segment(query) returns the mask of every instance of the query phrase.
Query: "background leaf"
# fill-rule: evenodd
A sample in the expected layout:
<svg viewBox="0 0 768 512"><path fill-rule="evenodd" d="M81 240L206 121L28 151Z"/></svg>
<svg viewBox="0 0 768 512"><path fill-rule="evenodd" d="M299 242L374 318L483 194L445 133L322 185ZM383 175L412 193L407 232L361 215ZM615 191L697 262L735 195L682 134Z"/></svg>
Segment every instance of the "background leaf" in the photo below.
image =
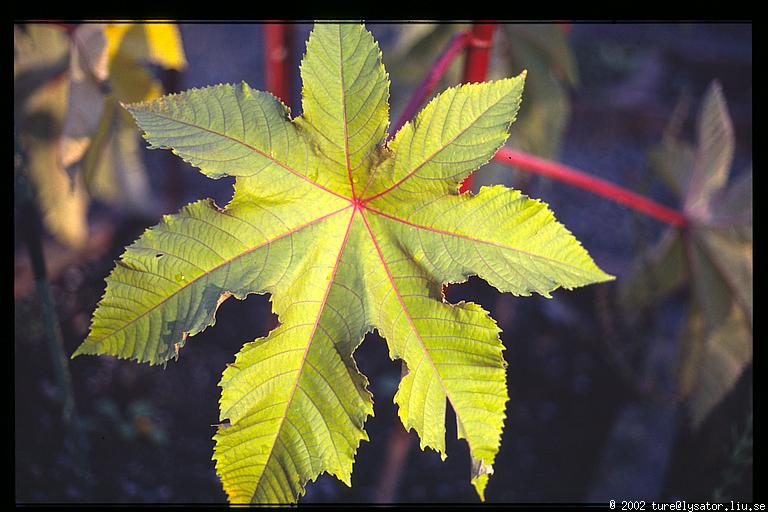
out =
<svg viewBox="0 0 768 512"><path fill-rule="evenodd" d="M157 203L148 186L132 119L125 113L116 113L117 101L140 101L160 96L163 87L143 65L149 62L176 69L182 69L186 64L178 28L169 24L84 24L75 26L69 36L62 28L51 25L26 24L14 26L14 102L30 169L30 178L42 210L45 227L66 245L81 246L87 235L87 214L89 198L93 198L136 212L143 212Z"/></svg>
<svg viewBox="0 0 768 512"><path fill-rule="evenodd" d="M686 231L668 230L650 256L642 254L628 278L622 281L621 295L624 305L630 316L671 293L684 283L688 284L691 294L691 303L682 336L682 350L680 362L680 393L687 401L692 425L697 428L716 405L728 392L752 358L753 274L751 202L751 173L738 176L728 185L734 150L733 126L719 85L715 81L708 89L699 113L697 127L697 143L695 147L677 138L681 120L675 114L660 148L653 152L651 160L657 170L682 198L686 215L692 220Z"/></svg>
<svg viewBox="0 0 768 512"><path fill-rule="evenodd" d="M63 132L69 91L69 82L63 74L66 69L68 50L67 36L59 29L45 26L29 25L23 29L14 26L14 43L15 53L14 74L15 126L20 132L20 138L27 155L26 159L28 175L46 227L59 241L72 246L81 246L88 234L85 217L88 199L82 180L70 176L66 171L60 145Z"/></svg>

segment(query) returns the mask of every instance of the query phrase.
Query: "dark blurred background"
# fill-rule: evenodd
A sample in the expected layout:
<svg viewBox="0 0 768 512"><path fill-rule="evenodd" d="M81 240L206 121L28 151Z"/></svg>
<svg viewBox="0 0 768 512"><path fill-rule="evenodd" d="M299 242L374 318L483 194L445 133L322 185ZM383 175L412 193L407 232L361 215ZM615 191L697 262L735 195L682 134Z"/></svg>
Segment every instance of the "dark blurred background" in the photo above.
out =
<svg viewBox="0 0 768 512"><path fill-rule="evenodd" d="M501 446L485 496L489 502L601 502L625 499L705 501L716 495L739 501L753 501L751 449L752 365L698 429L690 428L674 395L680 321L690 304L685 293L668 299L638 331L628 332L614 299L616 282L554 293L554 298L504 296L476 278L448 289L448 301L472 300L483 305L502 327L510 395ZM25 248L17 236L15 294L15 493L17 502L226 502L211 459L222 371L244 342L266 335L277 324L266 296L224 302L216 316L216 324L188 341L179 358L164 369L106 357L83 356L69 362L80 435L70 436L62 425L60 395L42 321L42 308L29 273ZM566 35L578 74L578 83L569 89L570 116L564 128L556 159L676 207L679 201L649 170L648 153L658 142L681 96L692 98L695 112L711 80L719 79L734 125L736 144L734 170L744 170L752 161L752 27L748 24L573 24ZM400 374L400 364L389 360L384 341L371 333L354 356L374 395L376 415L365 424L370 438L358 451L350 489L326 474L308 486L304 502L363 502L382 501L477 502L469 480L469 457L465 442L456 440L455 418L447 413L447 461L432 451L423 452L400 428L392 400ZM560 183L492 166L491 181L508 172L502 181L548 203L559 221L574 233L602 269L621 280L638 253L656 242L666 226L614 203ZM45 246L66 354L70 355L87 335L90 317L104 290L104 279L125 247L159 219L150 215L121 215L95 202L89 212L96 240L104 240L93 255L65 258L53 241ZM181 24L180 29L188 66L182 73L153 69L168 91L244 80L253 88L265 89L262 25ZM232 179L210 180L166 151L142 151L152 189L166 214L198 198L213 197L222 206L231 196ZM397 24L367 24L382 49L392 84L391 116L394 120L435 57L396 50L402 34ZM295 25L292 55L296 78L290 104L294 115L301 113L298 66L311 25ZM419 58L415 73L392 59ZM685 134L693 139L693 121L685 124ZM748 461L741 455L748 442Z"/></svg>

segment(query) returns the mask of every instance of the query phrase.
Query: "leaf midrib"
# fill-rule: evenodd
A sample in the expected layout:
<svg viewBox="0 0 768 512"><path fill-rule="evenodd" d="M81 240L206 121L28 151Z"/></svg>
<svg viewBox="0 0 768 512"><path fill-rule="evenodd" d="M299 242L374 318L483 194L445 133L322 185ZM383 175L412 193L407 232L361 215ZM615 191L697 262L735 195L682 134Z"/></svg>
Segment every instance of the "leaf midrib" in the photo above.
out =
<svg viewBox="0 0 768 512"><path fill-rule="evenodd" d="M352 207L349 205L342 208L312 220L277 236L273 237L222 262L192 279L156 304L133 319L127 322L107 335L97 340L98 343L102 343L106 340L111 338L131 325L137 322L157 309L188 287L194 284L201 279L210 275L219 269L248 254L281 239L294 234L306 228L331 217ZM73 354L73 357L79 353L79 350Z"/></svg>
<svg viewBox="0 0 768 512"><path fill-rule="evenodd" d="M519 253L534 258L546 261L554 265L565 267L572 270L576 275L582 275L586 272L582 268L550 257L534 253L517 248L500 244L492 241L479 239L471 236L438 229L430 226L421 225L392 215L364 204L363 207L367 210L375 214L394 221L419 229L443 235L465 239L471 242L484 244ZM595 275L592 271L587 273Z"/></svg>
<svg viewBox="0 0 768 512"><path fill-rule="evenodd" d="M290 395L286 403L285 411L282 416L275 435L275 440L272 444L269 456L264 464L263 469L255 485L251 499L255 496L256 492L266 472L266 469L275 452L275 446L280 437L281 432L289 413L290 408L299 384L306 363L306 359L313 341L315 333L325 309L330 291L333 285L336 274L349 237L357 210L353 209L338 253L333 268L329 281L322 300L318 309L318 313L316 318L301 360L299 364L297 375ZM336 212L338 213L349 208L349 206ZM338 459L338 452L336 452L337 457Z"/></svg>
<svg viewBox="0 0 768 512"><path fill-rule="evenodd" d="M451 397L446 387L442 376L436 366L419 331L416 327L412 317L396 284L393 276L388 266L371 227L363 211L361 211L361 216L368 232L373 242L380 260L397 299L408 321L411 328L418 339L422 349L434 372L437 376L444 394L451 405L459 422L463 424L460 418L460 413ZM468 437L465 438L472 454L472 448L471 443ZM401 354L401 358L405 358L405 354Z"/></svg>
<svg viewBox="0 0 768 512"><path fill-rule="evenodd" d="M151 111L151 114L190 127L195 128L226 139L238 143L279 166L317 188L347 201L351 201L349 198L330 189L320 184L294 169L287 164L278 160L273 156L242 140L222 132L172 117L156 111ZM126 107L130 110L132 107ZM138 108L133 107L135 111ZM293 125L293 121L289 122Z"/></svg>
<svg viewBox="0 0 768 512"><path fill-rule="evenodd" d="M342 112L343 117L342 122L343 126L344 148L346 168L352 195L353 201L356 201L356 196L350 161L347 115L346 100L346 94L344 76L344 64L342 32L339 27L338 33L339 37L339 62L340 60L339 71L341 88L340 88Z"/></svg>

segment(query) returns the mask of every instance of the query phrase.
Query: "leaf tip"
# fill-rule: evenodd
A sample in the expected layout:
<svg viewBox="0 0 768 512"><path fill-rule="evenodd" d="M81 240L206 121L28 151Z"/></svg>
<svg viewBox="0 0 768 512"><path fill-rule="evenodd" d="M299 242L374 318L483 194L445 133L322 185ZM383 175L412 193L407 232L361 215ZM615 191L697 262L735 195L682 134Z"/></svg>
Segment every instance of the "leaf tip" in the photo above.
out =
<svg viewBox="0 0 768 512"><path fill-rule="evenodd" d="M479 498L481 502L485 501L484 493L487 483L488 479L488 475L487 474L481 475L472 480L472 485L474 486Z"/></svg>
<svg viewBox="0 0 768 512"><path fill-rule="evenodd" d="M493 474L493 469L492 465L486 463L482 460L473 458L471 471L472 479L472 484L475 488L478 495L481 501L485 502L484 493L490 475Z"/></svg>
<svg viewBox="0 0 768 512"><path fill-rule="evenodd" d="M596 283L608 282L613 281L617 279L616 276L609 274L598 268L599 273L597 274Z"/></svg>
<svg viewBox="0 0 768 512"><path fill-rule="evenodd" d="M352 473L344 472L341 474L336 474L337 478L348 487L352 489L351 474Z"/></svg>
<svg viewBox="0 0 768 512"><path fill-rule="evenodd" d="M84 352L82 349L82 345L83 347L82 343L70 356L70 360L72 360L79 356L83 354Z"/></svg>

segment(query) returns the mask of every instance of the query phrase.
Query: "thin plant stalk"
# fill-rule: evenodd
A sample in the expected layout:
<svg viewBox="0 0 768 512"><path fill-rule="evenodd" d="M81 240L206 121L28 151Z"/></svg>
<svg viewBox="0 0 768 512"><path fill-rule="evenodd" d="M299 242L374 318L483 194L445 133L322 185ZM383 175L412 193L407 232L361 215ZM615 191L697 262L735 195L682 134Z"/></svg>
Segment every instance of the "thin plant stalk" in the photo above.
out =
<svg viewBox="0 0 768 512"><path fill-rule="evenodd" d="M66 354L55 302L48 278L43 247L43 230L41 214L34 199L34 194L27 175L23 149L17 134L15 134L15 183L20 209L26 221L21 228L23 239L28 249L37 291L41 305L48 349L60 395L62 419L66 434L64 446L64 451L74 462L75 477L82 488L87 491L91 487L92 475L88 458L89 447L83 423L77 413L68 358Z"/></svg>
<svg viewBox="0 0 768 512"><path fill-rule="evenodd" d="M407 460L414 437L411 433L405 430L397 417L390 430L389 440L387 444L387 452L379 481L373 501L378 504L385 504L394 502L403 473L403 468Z"/></svg>
<svg viewBox="0 0 768 512"><path fill-rule="evenodd" d="M23 153L17 139L16 144L17 188L21 202L20 206L27 220L26 225L21 228L22 236L28 249L38 296L41 304L47 342L57 384L59 389L64 423L69 425L75 412L75 404L70 373L54 299L48 279L42 244L42 223L40 214L33 198L33 192L26 173Z"/></svg>

